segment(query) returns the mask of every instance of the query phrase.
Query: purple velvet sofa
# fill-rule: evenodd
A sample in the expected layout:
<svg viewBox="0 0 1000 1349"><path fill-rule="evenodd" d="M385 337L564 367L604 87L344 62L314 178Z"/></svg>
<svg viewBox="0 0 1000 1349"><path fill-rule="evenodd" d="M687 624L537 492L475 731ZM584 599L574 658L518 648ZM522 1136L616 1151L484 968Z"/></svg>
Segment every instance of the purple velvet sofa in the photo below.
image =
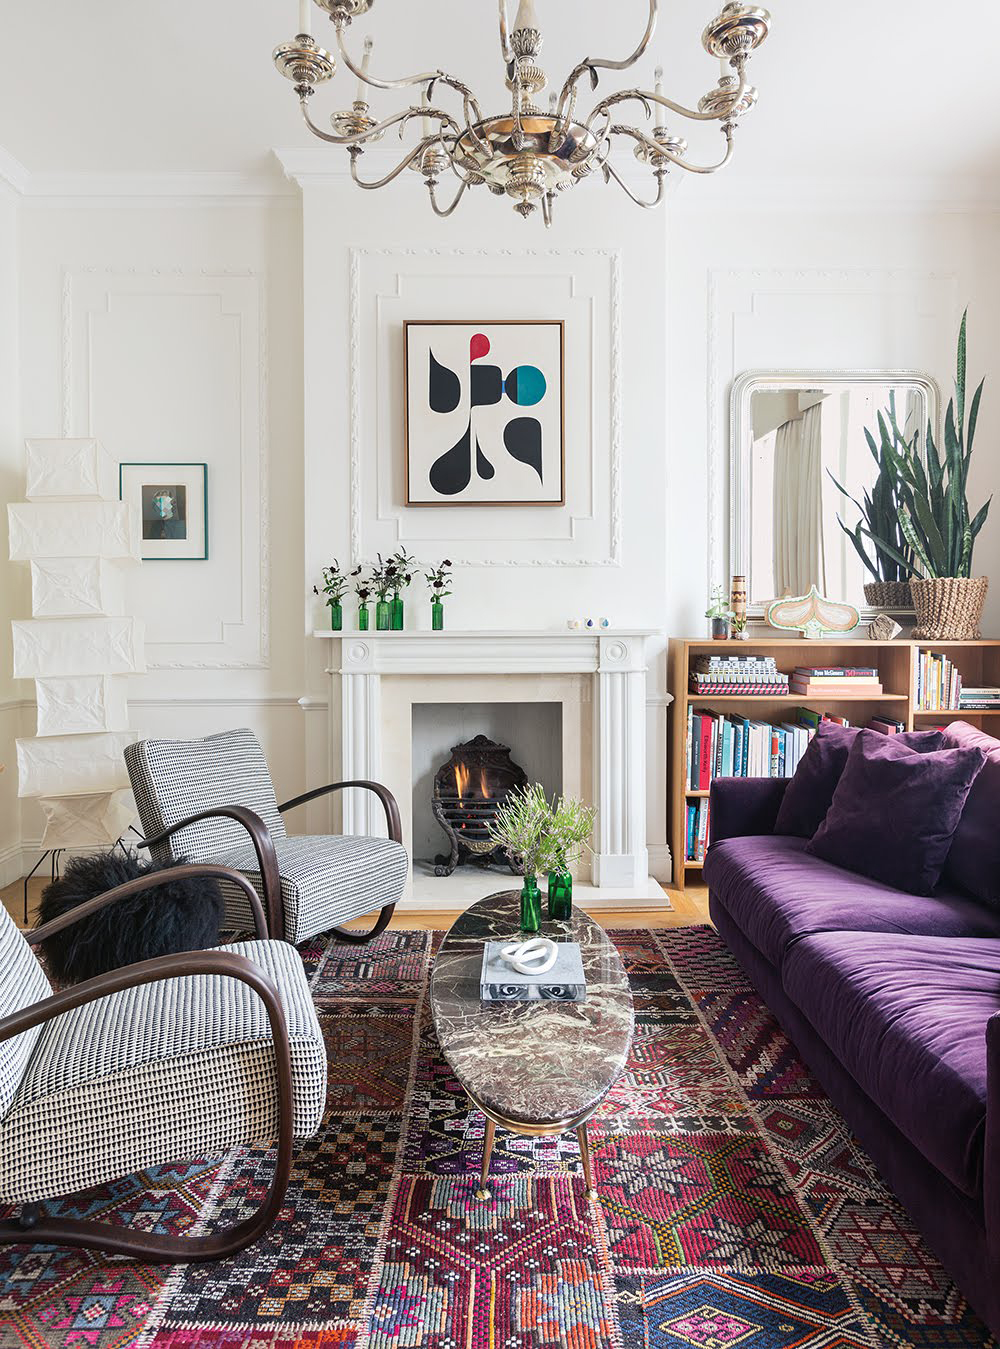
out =
<svg viewBox="0 0 1000 1349"><path fill-rule="evenodd" d="M711 801L712 839L704 871L715 927L935 1251L982 1318L1000 1337L1000 909L973 896L952 881L949 867L933 896L912 896L804 853L806 840L773 834L785 780L724 778L713 783ZM1000 839L1000 761L967 803Z"/></svg>

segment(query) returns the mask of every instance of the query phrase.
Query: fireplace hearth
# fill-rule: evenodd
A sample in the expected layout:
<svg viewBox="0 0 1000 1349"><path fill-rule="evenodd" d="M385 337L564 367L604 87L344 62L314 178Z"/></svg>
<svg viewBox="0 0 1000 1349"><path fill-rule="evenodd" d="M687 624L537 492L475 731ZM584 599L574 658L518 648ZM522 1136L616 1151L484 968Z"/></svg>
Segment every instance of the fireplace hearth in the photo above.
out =
<svg viewBox="0 0 1000 1349"><path fill-rule="evenodd" d="M458 866L471 865L485 868L497 864L505 866L514 874L521 874L519 860L491 840L489 828L500 807L512 791L528 786L524 769L511 760L509 748L481 734L470 741L454 746L449 760L437 770L434 778L432 804L433 814L448 838L449 852L435 857L435 876L450 876Z"/></svg>

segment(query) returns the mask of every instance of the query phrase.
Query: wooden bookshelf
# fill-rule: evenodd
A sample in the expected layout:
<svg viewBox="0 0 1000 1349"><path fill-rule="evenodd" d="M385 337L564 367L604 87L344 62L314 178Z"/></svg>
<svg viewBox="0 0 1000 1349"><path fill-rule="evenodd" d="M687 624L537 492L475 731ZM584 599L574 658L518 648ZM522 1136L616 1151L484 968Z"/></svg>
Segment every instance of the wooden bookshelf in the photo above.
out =
<svg viewBox="0 0 1000 1349"><path fill-rule="evenodd" d="M800 707L842 716L862 727L875 715L888 713L911 729L962 719L1000 737L1000 710L924 710L917 706L917 682L919 655L923 652L943 653L958 668L966 686L1000 685L1000 640L962 642L872 641L864 639L752 639L748 642L670 639L669 670L671 695L668 777L668 823L673 861L674 885L683 891L686 874L700 875L702 863L686 860L686 805L689 800L705 798L709 793L687 788L687 717L689 707L735 711L759 720L790 720L780 711ZM694 695L689 692L689 676L695 656L724 653L773 656L780 671L790 674L797 666L835 666L876 665L884 692L877 696L852 695L807 697L800 695Z"/></svg>

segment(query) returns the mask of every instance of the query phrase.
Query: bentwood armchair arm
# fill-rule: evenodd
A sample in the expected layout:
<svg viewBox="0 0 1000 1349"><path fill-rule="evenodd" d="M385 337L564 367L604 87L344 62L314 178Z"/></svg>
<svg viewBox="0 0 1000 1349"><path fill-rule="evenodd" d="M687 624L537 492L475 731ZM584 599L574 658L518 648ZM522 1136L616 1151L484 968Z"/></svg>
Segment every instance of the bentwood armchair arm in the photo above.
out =
<svg viewBox="0 0 1000 1349"><path fill-rule="evenodd" d="M277 806L280 814L334 792L352 788L356 788L370 791L378 798L384 811L389 839L402 845L402 828L398 804L393 794L382 784L366 780L357 780L332 783L306 792ZM363 932L333 927L332 933L340 940L348 944L359 945L369 942L379 935L387 926L393 915L395 904L383 906L373 927Z"/></svg>
<svg viewBox="0 0 1000 1349"><path fill-rule="evenodd" d="M26 940L33 946L39 945L52 936L81 920L128 897L178 880L198 878L225 880L239 887L244 892L253 916L257 938L266 939L269 934L264 912L256 892L244 876L228 868L212 864L193 864L172 867L162 873L154 873L134 879L89 900L60 915L56 918L25 933Z"/></svg>
<svg viewBox="0 0 1000 1349"><path fill-rule="evenodd" d="M265 1007L274 1048L278 1124L277 1161L272 1181L262 1206L251 1216L222 1232L180 1239L172 1236L88 1220L46 1217L39 1203L26 1203L19 1219L0 1222L0 1243L68 1244L154 1262L170 1262L219 1259L234 1253L258 1238L271 1225L281 1208L291 1171L293 1142L293 1075L288 1024L277 986L264 970L240 954L219 950L202 950L160 957L105 974L58 993L0 1019L0 1043L84 1005L146 984L195 975L220 975L240 981L253 990Z"/></svg>
<svg viewBox="0 0 1000 1349"><path fill-rule="evenodd" d="M268 829L259 815L246 806L227 805L197 812L140 841L138 846L150 849L164 842L184 828L212 818L229 818L239 823L249 834L258 864L269 933L273 938L283 940L285 936L284 910L281 894L280 875L276 852ZM225 868L225 879L230 879L231 873Z"/></svg>

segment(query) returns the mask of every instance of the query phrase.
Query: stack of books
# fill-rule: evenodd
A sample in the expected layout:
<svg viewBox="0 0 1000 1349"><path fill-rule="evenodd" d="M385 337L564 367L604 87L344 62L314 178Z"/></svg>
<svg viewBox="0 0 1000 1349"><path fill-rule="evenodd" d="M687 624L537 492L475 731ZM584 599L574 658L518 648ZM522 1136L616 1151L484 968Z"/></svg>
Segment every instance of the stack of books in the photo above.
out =
<svg viewBox="0 0 1000 1349"><path fill-rule="evenodd" d="M790 691L798 695L813 696L822 695L839 698L846 696L869 697L880 695L883 691L878 670L873 667L830 667L797 667L790 679Z"/></svg>
<svg viewBox="0 0 1000 1349"><path fill-rule="evenodd" d="M689 790L706 791L716 777L791 777L821 718L805 709L798 709L795 721L773 724L737 715L729 715L688 707L687 782Z"/></svg>
<svg viewBox="0 0 1000 1349"><path fill-rule="evenodd" d="M961 674L944 653L921 651L918 658L917 675L917 707L921 710L956 710L965 705L962 701L963 686Z"/></svg>
<svg viewBox="0 0 1000 1349"><path fill-rule="evenodd" d="M979 687L960 687L958 709L967 711L1000 709L1000 687L986 686Z"/></svg>
<svg viewBox="0 0 1000 1349"><path fill-rule="evenodd" d="M867 728L889 735L902 733L905 729L904 722L884 716L878 716L871 719L867 724Z"/></svg>
<svg viewBox="0 0 1000 1349"><path fill-rule="evenodd" d="M747 696L782 696L788 693L788 676L778 671L774 658L750 655L705 655L697 657L690 678L691 691L697 695L713 695L736 694Z"/></svg>
<svg viewBox="0 0 1000 1349"><path fill-rule="evenodd" d="M704 861L708 845L710 817L709 801L706 797L696 802L688 803L686 826L686 861L700 863Z"/></svg>

